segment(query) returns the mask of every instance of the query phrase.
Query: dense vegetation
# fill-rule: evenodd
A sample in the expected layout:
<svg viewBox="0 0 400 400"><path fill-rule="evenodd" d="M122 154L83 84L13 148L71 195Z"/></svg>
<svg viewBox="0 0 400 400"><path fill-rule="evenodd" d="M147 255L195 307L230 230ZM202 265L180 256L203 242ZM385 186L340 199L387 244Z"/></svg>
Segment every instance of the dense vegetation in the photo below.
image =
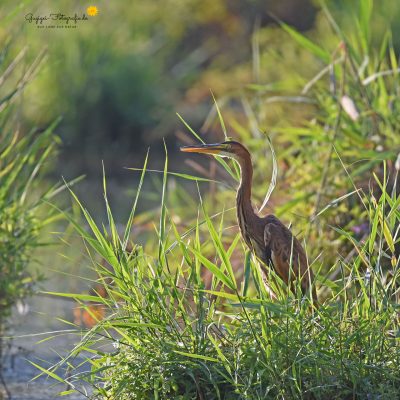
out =
<svg viewBox="0 0 400 400"><path fill-rule="evenodd" d="M142 399L154 398L171 399L179 398L228 399L303 398L307 399L394 398L398 397L399 363L397 287L398 261L393 257L391 275L382 267L383 261L396 240L395 233L399 223L398 198L388 194L383 183L381 198L364 201L370 215L371 233L367 240L359 242L348 232L340 231L355 251L318 276L321 284L320 297L326 300L318 307L301 297L299 289L294 296L275 275L278 300L273 302L265 291L258 268L248 254L243 265L244 275L240 280L235 277L236 251L243 252L238 233L231 243L227 235L223 213L214 219L208 215L204 203L200 206L199 219L191 232L179 233L166 196L162 202L162 212L157 231L157 251L149 254L140 246L129 243L133 212L123 235L119 237L109 209L110 234L97 226L86 210L81 208L90 227L89 233L77 224L76 229L85 240L91 259L101 256L112 268L112 272L101 263L94 263L109 296L66 294L58 295L76 298L87 312L92 313L89 304L97 303L108 311L108 317L86 333L70 355L48 370L39 367L42 371L73 388L64 393L83 391L78 384L83 381L91 382L101 398ZM64 365L72 365L75 356L87 352L92 355L85 358L92 370L64 379L54 374ZM213 274L210 287L204 286L204 268ZM339 271L336 279L328 280L325 275ZM167 186L167 176L165 172L163 187Z"/></svg>
<svg viewBox="0 0 400 400"><path fill-rule="evenodd" d="M25 87L31 80L36 71L39 59L24 70L23 66L26 49L14 56L10 42L2 44L0 72L0 378L2 378L4 336L7 331L9 318L14 306L18 305L20 312L24 313L26 298L34 293L38 282L43 279L43 274L35 260L34 250L42 244L40 234L46 226L56 220L56 215L50 208L46 208L45 202L50 201L61 188L44 186L43 179L43 170L55 152L57 141L53 134L54 124L44 131L40 132L33 130L23 136L19 130L18 113L18 104ZM3 393L0 389L0 399Z"/></svg>
<svg viewBox="0 0 400 400"><path fill-rule="evenodd" d="M39 367L42 372L68 385L67 393L86 390L79 383L91 382L99 398L138 399L299 399L387 399L399 397L400 374L398 369L400 353L398 329L399 238L398 151L398 64L390 33L385 34L379 48L373 43L370 25L372 2L360 2L359 16L353 22L356 32L342 30L327 9L323 9L326 26L335 33L328 44L322 47L283 23L281 27L297 45L310 53L313 60L314 77L298 81L289 97L282 88L284 83L273 87L273 96L269 85L256 82L247 89L251 94L241 97L245 113L232 113L229 104L237 104L237 95L226 96L222 112L216 104L212 113L219 122L222 132L245 142L253 152L256 165L255 198L259 200L266 187L260 184L273 160L264 156L268 146L264 131L264 117L274 102L285 102L280 112L301 108L308 116L301 126L291 124L290 118L280 120L270 134L275 147L280 170L277 189L272 196L271 208L287 222L294 221L295 231L303 237L310 264L316 273L320 304L315 304L288 289L277 277L272 281L278 300L273 302L265 291L257 264L245 248L234 225L233 189L214 190L215 180L221 175L237 182L238 172L233 164L223 164L217 176L199 177L169 171L167 151L163 178L159 219L153 233L148 233L143 246L130 232L149 219L155 224L154 211L144 216L136 213L143 181L149 174L146 158L131 213L122 233L117 227L107 197L106 180L104 176L107 224L97 224L76 196L71 192L80 207L87 226L66 215L84 241L90 258L108 295L56 294L77 299L86 311L96 317L90 304L105 308L107 317L87 331L70 355L51 368ZM61 378L62 366L72 366L75 357L86 353L87 372ZM198 190L197 201L177 184L183 180L209 186L211 191ZM255 41L254 68L259 71L263 45L260 35ZM189 132L202 141L200 136L182 119Z"/></svg>
<svg viewBox="0 0 400 400"><path fill-rule="evenodd" d="M399 347L399 208L398 173L400 169L398 26L390 30L384 16L397 17L400 8L388 0L333 1L315 4L301 0L296 7L307 7L307 17L296 22L295 6L266 10L264 1L243 1L241 6L223 0L197 1L161 0L157 2L138 2L130 11L121 1L100 9L97 35L88 24L73 35L56 31L47 66L26 94L39 100L24 107L20 118L24 129L33 123L43 125L60 113L66 116L58 131L70 147L85 148L76 154L92 168L100 158L96 146L118 164L133 152L143 165L128 172L139 177L127 222L121 225L119 208L110 208L107 173L103 171L106 222L91 212L99 201L83 205L78 195L69 191L82 218L67 212L62 213L83 242L82 251L93 270L85 275L91 293L49 293L75 300L96 325L86 330L76 326L78 344L55 365L34 362L39 370L64 386L60 394L87 393L88 383L98 399L390 399L400 397ZM262 203L268 175L275 185L274 156L267 141L272 141L279 173L267 210L279 216L301 238L316 276L319 304L290 291L272 271L271 283L278 300L272 301L265 290L257 264L240 239L233 207L238 170L234 163L192 158L189 163L195 172L184 171L171 132L177 133L178 142L217 141L232 137L245 143L251 152L255 166L253 197L256 206ZM9 314L11 305L31 292L37 276L26 271L41 228L52 219L41 218L39 206L53 195L31 187L41 166L52 151L52 127L39 135L36 130L18 140L11 107L21 87L10 84L0 105L2 128L0 182L1 247L0 318ZM165 151L164 170L154 171L150 156L141 156L146 135ZM117 30L110 20L123 14L130 28ZM165 145L159 138L169 135ZM173 119L173 107L180 113Z"/></svg>

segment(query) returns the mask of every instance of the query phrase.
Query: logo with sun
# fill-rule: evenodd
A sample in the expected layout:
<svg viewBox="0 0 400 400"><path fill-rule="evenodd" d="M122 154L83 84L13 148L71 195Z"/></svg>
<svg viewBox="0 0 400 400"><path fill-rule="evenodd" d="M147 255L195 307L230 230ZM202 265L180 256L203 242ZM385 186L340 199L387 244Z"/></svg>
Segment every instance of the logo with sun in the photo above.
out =
<svg viewBox="0 0 400 400"><path fill-rule="evenodd" d="M91 16L96 16L98 13L98 8L95 6L91 6L87 7L87 11L86 9L88 15Z"/></svg>

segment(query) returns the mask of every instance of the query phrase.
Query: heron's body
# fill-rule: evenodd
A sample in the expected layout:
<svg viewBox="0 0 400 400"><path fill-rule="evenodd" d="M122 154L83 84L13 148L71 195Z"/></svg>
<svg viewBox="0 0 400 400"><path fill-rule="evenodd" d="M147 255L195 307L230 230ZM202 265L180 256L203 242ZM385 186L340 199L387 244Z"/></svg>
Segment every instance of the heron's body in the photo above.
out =
<svg viewBox="0 0 400 400"><path fill-rule="evenodd" d="M313 274L308 265L306 256L303 248L298 240L284 224L274 215L268 215L262 218L254 211L251 200L251 192L253 171L250 153L244 146L237 142L230 141L214 145L192 146L182 148L181 151L215 154L235 159L239 163L241 171L241 181L237 193L236 201L238 225L245 243L261 262L262 271L268 276L268 268L272 267L281 278L285 282L292 287L295 280L300 279L302 293L307 293L313 280ZM312 289L312 296L316 299L315 289Z"/></svg>

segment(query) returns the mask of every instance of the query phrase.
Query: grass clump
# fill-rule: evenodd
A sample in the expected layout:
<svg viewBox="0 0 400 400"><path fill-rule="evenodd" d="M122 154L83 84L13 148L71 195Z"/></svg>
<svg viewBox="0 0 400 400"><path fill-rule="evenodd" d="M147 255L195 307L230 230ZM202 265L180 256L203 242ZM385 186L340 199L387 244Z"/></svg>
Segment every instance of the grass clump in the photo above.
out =
<svg viewBox="0 0 400 400"><path fill-rule="evenodd" d="M107 295L55 294L77 299L88 313L92 312L89 305L96 304L107 309L107 317L86 332L71 354L41 372L69 385L65 394L75 391L85 392L83 381L94 385L94 397L116 399L388 399L400 397L398 306L399 286L399 209L397 150L398 139L397 86L397 60L389 33L378 52L372 50L368 25L372 15L372 2L364 2L357 25L357 35L346 35L324 7L329 27L336 35L336 47L328 51L287 26L283 26L289 35L321 62L322 70L311 80L304 81L301 96L274 96L261 84L250 87L258 104L296 100L296 105L304 101L314 114L301 128L281 125L273 128L272 139L280 145L278 160L284 159L284 174L276 179L292 187L293 199L273 205L277 215L292 213L297 231L303 231L310 264L316 273L320 305L301 297L300 290L292 294L272 270L270 278L277 300L272 302L265 289L258 266L242 245L239 235L225 229L235 217L231 209L212 215L209 196L199 196L198 217L194 222L178 224L179 218L191 221L186 208L179 209L175 200L183 196L169 196L167 162L163 175L161 204L155 233L143 247L130 236L133 225L139 223L136 208L146 170L145 164L131 215L122 234L118 232L104 187L108 220L107 227L96 223L76 197L88 225L70 220L84 241ZM268 160L264 157L265 137L260 133L263 119L251 111L253 105L250 100L246 104L247 118L228 118L233 132L255 153L255 197L261 198L258 171L264 171ZM79 355L85 357L86 371L61 377L62 366L73 368L73 359ZM212 202L230 204L231 192L213 192ZM238 171L221 161L228 175L235 179ZM221 111L214 106L225 135L227 124L222 123ZM173 174L190 180L205 181L194 176Z"/></svg>
<svg viewBox="0 0 400 400"><path fill-rule="evenodd" d="M213 218L208 215L202 202L199 211L200 216L190 233L180 232L167 205L165 194L167 174L165 169L162 209L155 240L158 244L158 256L146 253L143 247L128 240L134 217L134 207L123 235L119 235L106 199L109 230L97 225L81 204L90 231L71 220L86 243L91 258L108 295L102 296L57 293L57 295L76 298L87 311L91 312L87 302L96 303L107 309L107 317L86 333L71 354L57 365L41 371L66 383L72 391L83 391L79 384L85 381L93 385L97 398L140 399L273 399L278 398L299 399L393 398L400 395L398 363L400 355L398 335L398 260L388 255L387 249L397 240L395 227L399 225L398 196L387 193L385 184L380 182L383 192L380 198L366 203L370 217L371 234L369 240L359 243L351 232L339 231L354 248L356 255L349 260L339 259L329 272L340 270L336 280L318 277L321 303L318 307L299 293L292 294L272 271L278 300L272 302L265 290L258 267L248 254L244 260L242 281L236 278L232 265L242 247L238 236L229 244L223 226L224 213ZM72 365L74 357L84 354L88 370L65 379L55 374L64 365ZM388 256L392 264L390 275L382 267L382 263ZM211 273L210 286L206 288L203 282L204 269Z"/></svg>
<svg viewBox="0 0 400 400"><path fill-rule="evenodd" d="M19 131L18 118L18 102L24 89L32 79L44 55L40 54L32 64L26 66L26 49L21 50L17 55L13 55L12 45L6 41L0 55L1 60L0 69L0 102L0 374L2 367L2 350L3 338L7 325L7 320L16 304L22 304L27 296L31 295L38 281L44 278L39 270L34 271L31 267L34 259L34 249L41 245L40 240L40 233L47 224L54 220L54 213L45 211L43 207L44 201L50 200L57 191L57 186L49 189L40 188L38 184L43 184L43 170L46 164L55 153L57 144L53 131L55 124L50 126L42 132L33 131L23 134Z"/></svg>

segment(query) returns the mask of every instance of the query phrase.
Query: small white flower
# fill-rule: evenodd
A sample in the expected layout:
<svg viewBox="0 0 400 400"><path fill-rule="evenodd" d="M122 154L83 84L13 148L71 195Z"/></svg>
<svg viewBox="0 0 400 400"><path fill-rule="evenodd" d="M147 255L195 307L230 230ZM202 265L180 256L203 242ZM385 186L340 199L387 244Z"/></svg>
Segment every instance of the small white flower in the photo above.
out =
<svg viewBox="0 0 400 400"><path fill-rule="evenodd" d="M357 121L360 115L353 100L349 97L349 96L345 95L341 97L341 105L343 109L349 116L353 121Z"/></svg>
<svg viewBox="0 0 400 400"><path fill-rule="evenodd" d="M369 283L371 276L371 272L368 268L365 273L364 279L365 285L369 284Z"/></svg>
<svg viewBox="0 0 400 400"><path fill-rule="evenodd" d="M29 305L23 301L22 300L18 300L16 304L17 310L19 314L24 316L25 315L29 312Z"/></svg>
<svg viewBox="0 0 400 400"><path fill-rule="evenodd" d="M395 164L395 168L398 172L400 169L400 153L399 153L396 160Z"/></svg>

